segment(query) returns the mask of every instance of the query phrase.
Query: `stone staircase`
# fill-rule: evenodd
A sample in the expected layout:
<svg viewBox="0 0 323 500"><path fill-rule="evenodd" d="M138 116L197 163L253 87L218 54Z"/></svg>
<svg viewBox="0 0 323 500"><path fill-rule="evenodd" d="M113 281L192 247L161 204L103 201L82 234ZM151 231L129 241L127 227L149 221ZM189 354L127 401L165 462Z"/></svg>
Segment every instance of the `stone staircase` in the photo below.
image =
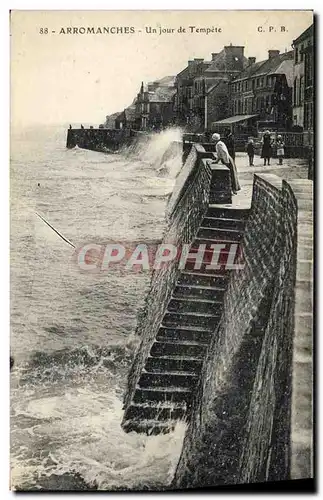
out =
<svg viewBox="0 0 323 500"><path fill-rule="evenodd" d="M207 250L200 269L194 269L194 261L188 260L178 279L157 334L137 384L130 404L125 410L122 426L126 432L134 431L150 434L164 433L172 430L178 420L186 420L189 416L195 389L209 343L222 314L223 298L226 289L230 271L224 269L214 270L207 269ZM191 247L192 250L202 243L208 245L216 243L225 243L229 249L230 244L239 242L243 234L245 222L249 209L222 208L217 205L210 205ZM229 251L224 249L224 253Z"/></svg>

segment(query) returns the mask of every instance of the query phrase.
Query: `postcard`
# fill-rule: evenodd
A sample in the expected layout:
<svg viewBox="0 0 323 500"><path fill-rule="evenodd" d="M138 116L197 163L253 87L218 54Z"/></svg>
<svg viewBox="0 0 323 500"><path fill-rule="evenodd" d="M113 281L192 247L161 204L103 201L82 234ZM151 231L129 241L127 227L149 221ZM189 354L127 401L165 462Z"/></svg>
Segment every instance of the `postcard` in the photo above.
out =
<svg viewBox="0 0 323 500"><path fill-rule="evenodd" d="M313 403L313 183L315 179L315 27L313 10L131 11L42 11L12 10L10 15L11 65L10 249L11 257L10 409L11 413L10 486L14 491L208 491L259 489L314 490Z"/></svg>

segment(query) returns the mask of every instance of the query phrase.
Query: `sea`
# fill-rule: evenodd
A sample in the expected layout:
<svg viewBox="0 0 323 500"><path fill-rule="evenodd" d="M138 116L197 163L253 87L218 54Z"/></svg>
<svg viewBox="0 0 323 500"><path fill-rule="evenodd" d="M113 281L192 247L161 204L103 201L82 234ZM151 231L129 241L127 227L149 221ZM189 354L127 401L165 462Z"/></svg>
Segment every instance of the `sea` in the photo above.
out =
<svg viewBox="0 0 323 500"><path fill-rule="evenodd" d="M161 490L169 486L179 458L186 426L180 421L173 432L158 437L122 431L123 401L128 371L140 338L135 332L137 315L143 305L150 283L151 271L135 272L116 267L109 272L85 272L80 269L75 258L75 248L62 239L43 219L77 248L90 243L100 244L108 240L157 242L161 240L165 227L165 209L181 165L180 151L171 145L181 140L181 129L171 129L156 133L128 150L114 154L95 152L78 148L66 149L66 128L62 126L35 126L27 128L12 129L11 136L10 193L10 299L11 315L10 350L15 362L10 376L11 488L15 490Z"/></svg>

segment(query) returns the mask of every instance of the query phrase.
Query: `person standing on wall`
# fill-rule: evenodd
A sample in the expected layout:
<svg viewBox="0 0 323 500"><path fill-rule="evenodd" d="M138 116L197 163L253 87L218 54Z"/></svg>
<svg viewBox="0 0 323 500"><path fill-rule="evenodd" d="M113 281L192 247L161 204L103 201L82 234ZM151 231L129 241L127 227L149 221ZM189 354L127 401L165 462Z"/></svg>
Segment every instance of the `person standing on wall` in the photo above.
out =
<svg viewBox="0 0 323 500"><path fill-rule="evenodd" d="M216 133L212 135L212 140L216 145L216 150L217 158L215 161L216 164L220 161L229 168L231 174L232 190L233 194L237 194L237 191L241 189L239 184L236 166L233 160L230 156L227 147L223 141L221 141L220 134Z"/></svg>
<svg viewBox="0 0 323 500"><path fill-rule="evenodd" d="M261 156L264 160L264 166L266 166L266 164L270 165L270 159L272 156L272 143L271 136L269 130L266 130L263 136L262 143L262 149Z"/></svg>
<svg viewBox="0 0 323 500"><path fill-rule="evenodd" d="M282 165L285 151L284 152L285 144L281 135L278 135L277 138L276 142L277 152L277 157L279 161L279 165Z"/></svg>

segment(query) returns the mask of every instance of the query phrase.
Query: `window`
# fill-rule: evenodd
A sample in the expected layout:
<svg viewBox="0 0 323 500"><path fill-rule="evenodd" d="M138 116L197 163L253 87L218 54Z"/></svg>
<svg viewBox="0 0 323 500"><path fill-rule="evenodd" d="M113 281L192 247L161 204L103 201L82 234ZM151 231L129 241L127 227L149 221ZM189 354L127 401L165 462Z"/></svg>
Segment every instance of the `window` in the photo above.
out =
<svg viewBox="0 0 323 500"><path fill-rule="evenodd" d="M300 78L299 99L299 103L297 104L301 105L304 101L304 78L302 75Z"/></svg>
<svg viewBox="0 0 323 500"><path fill-rule="evenodd" d="M304 59L304 46L302 43L300 50L300 61L302 62Z"/></svg>
<svg viewBox="0 0 323 500"><path fill-rule="evenodd" d="M310 52L306 54L305 59L305 86L307 87L313 85L313 54L314 53Z"/></svg>
<svg viewBox="0 0 323 500"><path fill-rule="evenodd" d="M295 64L298 64L299 55L299 51L298 47L295 47Z"/></svg>
<svg viewBox="0 0 323 500"><path fill-rule="evenodd" d="M260 80L258 77L256 81L256 86L259 87L260 83L259 84Z"/></svg>
<svg viewBox="0 0 323 500"><path fill-rule="evenodd" d="M259 111L260 107L260 102L259 97L257 97L256 102L256 111Z"/></svg>
<svg viewBox="0 0 323 500"><path fill-rule="evenodd" d="M295 78L293 86L293 105L296 106L297 106L297 78Z"/></svg>

